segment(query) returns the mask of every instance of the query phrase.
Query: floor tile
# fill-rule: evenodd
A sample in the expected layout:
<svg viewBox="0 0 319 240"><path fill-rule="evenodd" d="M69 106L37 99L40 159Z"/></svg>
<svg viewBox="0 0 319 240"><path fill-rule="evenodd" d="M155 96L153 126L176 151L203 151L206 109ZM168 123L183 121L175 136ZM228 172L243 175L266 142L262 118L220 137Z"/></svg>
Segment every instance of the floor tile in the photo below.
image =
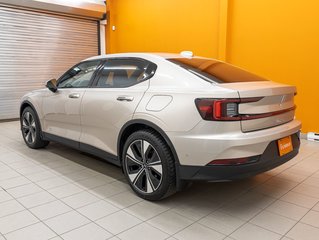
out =
<svg viewBox="0 0 319 240"><path fill-rule="evenodd" d="M234 201L221 208L221 211L230 215L246 221L250 220L252 218L262 211L262 209L254 206L251 203L247 202Z"/></svg>
<svg viewBox="0 0 319 240"><path fill-rule="evenodd" d="M6 173L10 171L13 171L12 168L9 167L0 161L0 171L1 175L4 173ZM4 178L6 178L5 176Z"/></svg>
<svg viewBox="0 0 319 240"><path fill-rule="evenodd" d="M85 169L86 168L82 166L77 164L71 164L73 165L68 165L56 168L54 170L60 174L63 175L69 174L80 171Z"/></svg>
<svg viewBox="0 0 319 240"><path fill-rule="evenodd" d="M304 194L306 196L312 197L318 199L319 201L319 188L317 187L311 186L307 184L301 183L301 184L294 188L292 191L295 192L302 194Z"/></svg>
<svg viewBox="0 0 319 240"><path fill-rule="evenodd" d="M58 200L56 201L55 201L48 203L29 209L33 214L41 220L45 220L67 212L72 211L72 208L71 208L62 202Z"/></svg>
<svg viewBox="0 0 319 240"><path fill-rule="evenodd" d="M125 190L119 188L109 183L109 184L104 185L99 187L94 188L89 190L89 192L95 195L100 198L106 198L112 196L113 196L122 192L125 192Z"/></svg>
<svg viewBox="0 0 319 240"><path fill-rule="evenodd" d="M110 185L117 187L119 189L123 190L123 192L128 191L129 191L133 192L131 188L125 178L124 180L122 179L118 180L116 180L111 182Z"/></svg>
<svg viewBox="0 0 319 240"><path fill-rule="evenodd" d="M105 185L114 181L116 180L112 178L104 175L100 176L100 175L97 176L96 176L88 178L81 180L76 181L75 183L81 187L81 188L90 189Z"/></svg>
<svg viewBox="0 0 319 240"><path fill-rule="evenodd" d="M298 193L290 191L291 192L289 192L280 198L281 200L298 205L302 207L304 207L309 209L313 207L319 200L315 198Z"/></svg>
<svg viewBox="0 0 319 240"><path fill-rule="evenodd" d="M90 221L86 218L75 211L70 211L72 212L65 213L49 219L43 222L47 225L58 234L62 234L74 229L78 228L89 223Z"/></svg>
<svg viewBox="0 0 319 240"><path fill-rule="evenodd" d="M293 204L283 201L279 200L269 206L266 210L292 219L298 221L309 211L309 209Z"/></svg>
<svg viewBox="0 0 319 240"><path fill-rule="evenodd" d="M119 208L125 208L140 202L143 201L143 200L134 193L130 191L128 191L121 193L104 199Z"/></svg>
<svg viewBox="0 0 319 240"><path fill-rule="evenodd" d="M158 240L167 239L169 235L163 232L158 229L153 227L150 225L146 223L142 223L125 231L118 235L119 238L123 240L150 240L150 239L154 240Z"/></svg>
<svg viewBox="0 0 319 240"><path fill-rule="evenodd" d="M58 159L54 161L50 161L48 162L42 163L42 165L52 170L55 174L59 174L59 172L53 169L57 169L61 167L66 166L71 163L70 162L70 161L66 159L62 158L58 158Z"/></svg>
<svg viewBox="0 0 319 240"><path fill-rule="evenodd" d="M261 193L254 191L249 191L239 196L236 200L236 201L240 201L244 203L249 203L252 207L263 209L267 207L271 204L276 201L276 198L271 197Z"/></svg>
<svg viewBox="0 0 319 240"><path fill-rule="evenodd" d="M176 213L172 211L167 211L147 221L148 223L157 228L171 235L172 235L185 228L193 223L193 221Z"/></svg>
<svg viewBox="0 0 319 240"><path fill-rule="evenodd" d="M175 238L181 240L191 240L195 239L206 240L220 240L225 238L225 235L222 234L211 229L196 223L192 225L191 225L174 235Z"/></svg>
<svg viewBox="0 0 319 240"><path fill-rule="evenodd" d="M18 176L20 177L16 177L0 181L0 186L4 189L8 189L24 185L31 183L31 181L27 179L27 178L23 176Z"/></svg>
<svg viewBox="0 0 319 240"><path fill-rule="evenodd" d="M0 124L1 134L0 139L0 240L9 239L48 239L54 240L71 239L110 239L114 240L127 239L150 239L185 240L190 239L257 240L310 240L317 239L319 226L319 144L303 140L298 157L272 170L249 179L225 183L194 183L192 187L161 201L151 202L141 199L131 190L119 168L59 144L51 143L46 149L32 150L25 146L19 128L19 121Z"/></svg>
<svg viewBox="0 0 319 240"><path fill-rule="evenodd" d="M13 214L0 218L0 231L2 234L6 234L8 233L38 222L40 221L28 211L26 210L24 211L23 211Z"/></svg>
<svg viewBox="0 0 319 240"><path fill-rule="evenodd" d="M54 188L47 190L50 193L54 196L58 198L64 198L81 192L84 191L83 189L74 184L70 183L65 185L64 185Z"/></svg>
<svg viewBox="0 0 319 240"><path fill-rule="evenodd" d="M250 222L254 224L269 230L277 233L283 235L289 231L296 223L296 221L267 211L263 211L251 220Z"/></svg>
<svg viewBox="0 0 319 240"><path fill-rule="evenodd" d="M5 216L8 215L25 210L26 210L20 203L15 200L11 200L9 201L5 201L7 202L0 203L0 218Z"/></svg>
<svg viewBox="0 0 319 240"><path fill-rule="evenodd" d="M69 206L75 209L95 202L99 201L100 199L92 194L88 193L90 192L83 191L83 192L78 193L68 197L61 199L61 200Z"/></svg>
<svg viewBox="0 0 319 240"><path fill-rule="evenodd" d="M230 234L238 228L245 223L245 221L222 212L218 211L216 211L209 215L199 221L199 223L215 230L226 235Z"/></svg>
<svg viewBox="0 0 319 240"><path fill-rule="evenodd" d="M122 240L116 236L114 236L108 239L109 240Z"/></svg>
<svg viewBox="0 0 319 240"><path fill-rule="evenodd" d="M220 204L212 201L209 201L205 199L198 198L196 199L190 199L185 202L183 202L180 204L178 204L172 208L173 211L177 213L195 221L200 219L205 216L219 207L220 207Z"/></svg>
<svg viewBox="0 0 319 240"><path fill-rule="evenodd" d="M63 174L63 177L67 179L67 180L71 182L75 182L89 178L96 176L98 173L89 169L85 169L80 171L79 171L68 174Z"/></svg>
<svg viewBox="0 0 319 240"><path fill-rule="evenodd" d="M27 240L25 239L32 240L39 240L50 239L56 236L56 234L50 229L45 225L42 223L38 223L22 228L18 230L5 235L6 239L9 240Z"/></svg>
<svg viewBox="0 0 319 240"><path fill-rule="evenodd" d="M123 211L119 211L119 212L114 213L96 221L96 223L105 229L113 234L118 234L142 222L141 221L141 220Z"/></svg>
<svg viewBox="0 0 319 240"><path fill-rule="evenodd" d="M32 167L36 169L39 166L31 161L27 160L24 161L20 161L9 164L8 165L8 166L17 171L20 169L24 168L28 168ZM40 171L43 170L44 170L42 167Z"/></svg>
<svg viewBox="0 0 319 240"><path fill-rule="evenodd" d="M0 203L13 199L14 198L5 191L1 190L1 187L0 189Z"/></svg>
<svg viewBox="0 0 319 240"><path fill-rule="evenodd" d="M256 187L253 191L258 191L256 192L262 193L268 196L275 198L279 198L285 194L290 190L290 186L289 188L280 186L276 186L272 184L267 184L267 181L266 183Z"/></svg>
<svg viewBox="0 0 319 240"><path fill-rule="evenodd" d="M159 202L151 203L153 202L143 201L141 202L124 209L124 211L125 211L139 218L140 219L144 220L144 221L154 217L167 210L169 209L165 206L160 205L160 203Z"/></svg>
<svg viewBox="0 0 319 240"><path fill-rule="evenodd" d="M312 209L312 210L319 211L319 201Z"/></svg>
<svg viewBox="0 0 319 240"><path fill-rule="evenodd" d="M303 181L307 178L307 176L302 174L298 174L297 172L292 171L289 169L279 174L278 177L285 179L289 181L292 180L296 182L300 182L299 183Z"/></svg>
<svg viewBox="0 0 319 240"><path fill-rule="evenodd" d="M319 233L319 229L315 227L302 223L297 223L287 234L286 236L294 240L318 240Z"/></svg>
<svg viewBox="0 0 319 240"><path fill-rule="evenodd" d="M11 188L7 190L14 198L18 198L29 195L39 192L44 191L40 187L33 183L29 183L31 184L28 184L16 187L15 188Z"/></svg>
<svg viewBox="0 0 319 240"><path fill-rule="evenodd" d="M20 155L16 153L12 152L7 152L0 155L0 161L6 164L10 164L16 162L22 161L26 161L27 159L24 158Z"/></svg>
<svg viewBox="0 0 319 240"><path fill-rule="evenodd" d="M265 183L268 185L272 185L276 187L283 188L289 190L290 190L299 184L299 183L293 180L294 179L289 180L282 178L278 177L280 176L276 176L270 179ZM283 166L282 164L281 166Z"/></svg>
<svg viewBox="0 0 319 240"><path fill-rule="evenodd" d="M315 227L319 228L319 212L315 211L312 211L312 210L308 212L301 220L301 222L305 223L309 225L311 225Z"/></svg>
<svg viewBox="0 0 319 240"><path fill-rule="evenodd" d="M108 232L104 229L94 223L90 223L88 224L83 226L66 233L62 235L62 238L65 240L98 240L107 239L113 236L112 234Z"/></svg>
<svg viewBox="0 0 319 240"><path fill-rule="evenodd" d="M52 178L51 178L37 182L37 186L38 185L42 188L47 190L50 189L64 185L68 184L69 182L66 180L60 177L54 177Z"/></svg>
<svg viewBox="0 0 319 240"><path fill-rule="evenodd" d="M241 227L233 233L229 236L237 240L277 240L281 239L282 236L273 232L249 223L247 223Z"/></svg>
<svg viewBox="0 0 319 240"><path fill-rule="evenodd" d="M47 192L46 191L42 191L34 194L23 197L17 199L21 204L27 208L32 208L46 203L51 202L56 200L56 198Z"/></svg>
<svg viewBox="0 0 319 240"><path fill-rule="evenodd" d="M103 200L100 200L100 201L93 203L77 209L78 213L79 212L93 221L111 214L119 210L120 209L111 204Z"/></svg>
<svg viewBox="0 0 319 240"><path fill-rule="evenodd" d="M303 183L308 185L310 186L317 187L319 186L319 178L317 177L311 177L307 178L304 182L303 180Z"/></svg>
<svg viewBox="0 0 319 240"><path fill-rule="evenodd" d="M27 178L34 182L40 182L38 181L48 180L46 179L57 177L53 172L49 170L45 170L45 171L37 173L29 174L28 173Z"/></svg>
<svg viewBox="0 0 319 240"><path fill-rule="evenodd" d="M0 182L9 179L21 176L21 174L20 174L14 170L13 170L9 168L9 170L1 172L0 177Z"/></svg>
<svg viewBox="0 0 319 240"><path fill-rule="evenodd" d="M38 165L32 165L32 166L20 168L18 169L15 168L16 171L21 174L26 176L29 175L41 172L46 171L46 169Z"/></svg>

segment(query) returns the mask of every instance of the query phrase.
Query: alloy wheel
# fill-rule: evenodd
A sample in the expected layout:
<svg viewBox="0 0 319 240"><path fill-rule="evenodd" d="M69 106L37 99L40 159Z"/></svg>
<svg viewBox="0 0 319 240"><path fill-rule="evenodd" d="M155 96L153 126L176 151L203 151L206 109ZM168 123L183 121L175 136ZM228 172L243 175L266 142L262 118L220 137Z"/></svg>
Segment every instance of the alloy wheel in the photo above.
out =
<svg viewBox="0 0 319 240"><path fill-rule="evenodd" d="M162 181L162 177L163 171L162 162L155 148L148 141L144 140L136 140L130 144L126 152L126 156L125 165L130 180L134 188L143 193L152 193L157 190L160 186Z"/></svg>
<svg viewBox="0 0 319 240"><path fill-rule="evenodd" d="M31 113L27 111L27 112L24 113L22 120L22 126L23 136L26 141L30 144L34 143L34 142L36 138L36 125L35 120Z"/></svg>

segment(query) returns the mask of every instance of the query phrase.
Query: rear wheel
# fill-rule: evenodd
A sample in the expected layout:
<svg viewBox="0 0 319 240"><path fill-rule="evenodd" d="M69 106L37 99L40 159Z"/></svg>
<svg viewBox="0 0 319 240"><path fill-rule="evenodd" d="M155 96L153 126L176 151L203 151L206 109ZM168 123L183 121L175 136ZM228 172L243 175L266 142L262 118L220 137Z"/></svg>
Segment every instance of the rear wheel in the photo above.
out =
<svg viewBox="0 0 319 240"><path fill-rule="evenodd" d="M40 125L38 118L34 110L30 107L26 107L23 111L20 120L22 135L25 142L27 146L34 149L41 148L42 148L48 145L49 143L48 141L44 141L41 136L41 132Z"/></svg>
<svg viewBox="0 0 319 240"><path fill-rule="evenodd" d="M136 132L129 136L124 146L122 157L123 169L125 175L131 187L135 192L136 194L145 199L150 200L160 200L174 193L176 184L174 159L169 148L166 143L161 137L160 135L153 131L149 130L142 130Z"/></svg>

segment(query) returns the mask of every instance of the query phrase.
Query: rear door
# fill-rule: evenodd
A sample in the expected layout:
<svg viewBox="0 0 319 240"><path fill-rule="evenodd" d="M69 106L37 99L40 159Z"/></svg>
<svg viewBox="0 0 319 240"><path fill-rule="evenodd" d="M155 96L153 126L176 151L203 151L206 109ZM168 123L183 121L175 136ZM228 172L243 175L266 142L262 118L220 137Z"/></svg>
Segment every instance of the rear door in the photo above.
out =
<svg viewBox="0 0 319 240"><path fill-rule="evenodd" d="M145 92L149 86L149 78L154 75L156 68L155 64L142 59L132 58L117 58L113 59L108 59L98 75L93 86L86 91L82 100L81 113L81 118L82 132L80 140L82 148L89 145L114 155L117 155L117 140L119 132L122 127L127 121L131 120L138 105Z"/></svg>
<svg viewBox="0 0 319 240"><path fill-rule="evenodd" d="M80 109L82 99L85 92L94 76L94 74L101 61L99 60L83 62L73 67L60 78L57 85L58 89L54 94L49 89L43 99L43 131L46 133L65 138L78 142L81 134Z"/></svg>

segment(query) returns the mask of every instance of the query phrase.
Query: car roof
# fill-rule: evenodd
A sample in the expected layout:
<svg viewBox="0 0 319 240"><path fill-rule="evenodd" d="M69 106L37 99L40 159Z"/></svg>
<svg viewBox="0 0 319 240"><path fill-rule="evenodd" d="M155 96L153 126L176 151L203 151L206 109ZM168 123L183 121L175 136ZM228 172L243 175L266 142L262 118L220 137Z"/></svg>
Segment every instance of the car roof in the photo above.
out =
<svg viewBox="0 0 319 240"><path fill-rule="evenodd" d="M108 58L129 57L143 58L147 57L163 59L178 58L183 58L183 56L179 54L173 53L117 53L115 54L105 54L92 57L85 59L82 61L94 60Z"/></svg>

